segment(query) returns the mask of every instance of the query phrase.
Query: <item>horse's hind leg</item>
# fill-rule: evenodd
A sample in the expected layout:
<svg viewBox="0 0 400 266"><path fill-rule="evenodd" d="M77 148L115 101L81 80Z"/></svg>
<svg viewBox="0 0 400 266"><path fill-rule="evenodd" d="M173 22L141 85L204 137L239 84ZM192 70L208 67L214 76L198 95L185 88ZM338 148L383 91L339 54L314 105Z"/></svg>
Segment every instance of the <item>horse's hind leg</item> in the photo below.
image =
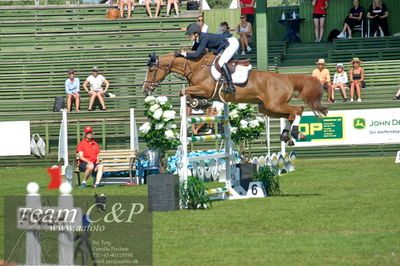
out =
<svg viewBox="0 0 400 266"><path fill-rule="evenodd" d="M291 139L289 134L291 127L292 124L286 119L285 120L285 127L284 127L280 136L280 141L283 141L287 143L290 139Z"/></svg>
<svg viewBox="0 0 400 266"><path fill-rule="evenodd" d="M299 131L299 125L304 108L305 107L300 106L296 106L299 110L295 112L294 118L292 122L291 130L291 134L294 139L301 140L306 140L304 134ZM292 118L294 117L292 116L288 116ZM289 121L291 120L289 117Z"/></svg>
<svg viewBox="0 0 400 266"><path fill-rule="evenodd" d="M275 104L272 108L271 106L271 111L278 113L286 114L286 116L282 116L282 117L287 118L291 125L291 135L294 139L301 140L305 140L305 139L304 135L300 132L299 131L299 125L300 121L304 108L305 107L299 106L293 106L286 103L279 105ZM288 124L285 126L288 127Z"/></svg>
<svg viewBox="0 0 400 266"><path fill-rule="evenodd" d="M289 132L291 127L291 123L287 120L288 116L288 115L280 113L275 113L265 108L264 105L260 104L259 103L258 109L259 107L259 112L271 118L284 118L286 119L285 123L286 122L285 126L280 136L280 141L284 141L286 144L290 139L290 137Z"/></svg>

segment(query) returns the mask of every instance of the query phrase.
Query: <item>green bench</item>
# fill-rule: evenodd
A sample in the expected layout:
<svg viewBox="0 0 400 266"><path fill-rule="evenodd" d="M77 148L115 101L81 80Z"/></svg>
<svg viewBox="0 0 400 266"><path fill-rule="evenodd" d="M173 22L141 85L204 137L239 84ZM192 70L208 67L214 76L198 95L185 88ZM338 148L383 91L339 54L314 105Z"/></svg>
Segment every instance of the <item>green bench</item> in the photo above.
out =
<svg viewBox="0 0 400 266"><path fill-rule="evenodd" d="M76 5L74 4L68 5L56 5L26 6L2 6L1 3L6 2L1 0L0 5L0 21L11 21L30 20L34 21L39 20L65 20L66 17L72 19L104 19L106 16L106 10L114 8L108 5L104 4L89 5L85 4ZM146 9L142 6L136 6L132 13L132 18L147 18ZM182 2L179 8L182 11L186 10L186 2ZM164 5L161 9L161 15L165 14L165 2Z"/></svg>
<svg viewBox="0 0 400 266"><path fill-rule="evenodd" d="M357 50L358 49L344 50L333 50L329 51L328 58L329 62L342 62L349 61L353 58L357 57L364 61L396 60L400 60L400 46L393 48L377 48Z"/></svg>
<svg viewBox="0 0 400 266"><path fill-rule="evenodd" d="M386 36L388 37L372 38L363 38L341 39L334 39L333 42L333 46L334 50L348 50L355 49L353 50L362 49L391 48L400 47L400 36Z"/></svg>

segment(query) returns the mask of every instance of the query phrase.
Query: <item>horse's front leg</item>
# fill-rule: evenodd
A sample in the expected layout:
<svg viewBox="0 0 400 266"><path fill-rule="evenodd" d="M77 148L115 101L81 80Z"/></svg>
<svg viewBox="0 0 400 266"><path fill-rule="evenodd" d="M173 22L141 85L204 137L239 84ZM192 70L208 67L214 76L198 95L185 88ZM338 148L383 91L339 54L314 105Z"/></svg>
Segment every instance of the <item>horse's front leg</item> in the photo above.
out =
<svg viewBox="0 0 400 266"><path fill-rule="evenodd" d="M204 88L200 86L192 86L186 88L185 91L186 96L189 103L191 107L196 108L201 106L205 106L208 102L207 99L210 98L209 94L208 89Z"/></svg>

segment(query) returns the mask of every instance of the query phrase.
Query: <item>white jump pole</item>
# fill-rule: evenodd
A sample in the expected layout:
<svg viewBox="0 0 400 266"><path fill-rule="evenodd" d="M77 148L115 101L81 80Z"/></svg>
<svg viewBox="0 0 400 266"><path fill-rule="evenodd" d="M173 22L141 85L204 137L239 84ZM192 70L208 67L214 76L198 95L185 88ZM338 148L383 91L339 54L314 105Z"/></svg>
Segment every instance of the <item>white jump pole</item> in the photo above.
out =
<svg viewBox="0 0 400 266"><path fill-rule="evenodd" d="M231 134L229 120L229 105L226 103L224 103L224 123L223 121L225 140L225 153L226 159L225 157L226 171L226 176L225 178L231 182L233 180L231 164L231 161L233 161L232 154L233 156L231 138Z"/></svg>
<svg viewBox="0 0 400 266"><path fill-rule="evenodd" d="M65 175L65 169L69 163L68 152L68 132L67 127L68 129L67 120L67 110L65 109L63 110L62 111L62 120L60 128L59 140L58 151L58 160L59 162L62 158L64 161L64 165L62 166L61 173L63 175Z"/></svg>
<svg viewBox="0 0 400 266"><path fill-rule="evenodd" d="M267 116L265 116L264 118L266 130L267 147L268 155L269 156L271 156L270 141L271 143L270 134L270 118Z"/></svg>
<svg viewBox="0 0 400 266"><path fill-rule="evenodd" d="M185 89L183 85L182 87L182 96L180 99L181 109L180 107L181 124L180 135L182 150L182 166L181 173L182 181L187 181L188 177L188 154L187 147L188 143L187 134L187 126L186 105L186 98Z"/></svg>
<svg viewBox="0 0 400 266"><path fill-rule="evenodd" d="M284 118L280 118L280 132L282 132L285 127L286 123ZM286 151L285 152L286 146L286 145L284 141L281 141L281 154L284 155L285 155Z"/></svg>
<svg viewBox="0 0 400 266"><path fill-rule="evenodd" d="M138 135L137 127L134 112L134 108L130 108L130 149L133 150L139 150Z"/></svg>

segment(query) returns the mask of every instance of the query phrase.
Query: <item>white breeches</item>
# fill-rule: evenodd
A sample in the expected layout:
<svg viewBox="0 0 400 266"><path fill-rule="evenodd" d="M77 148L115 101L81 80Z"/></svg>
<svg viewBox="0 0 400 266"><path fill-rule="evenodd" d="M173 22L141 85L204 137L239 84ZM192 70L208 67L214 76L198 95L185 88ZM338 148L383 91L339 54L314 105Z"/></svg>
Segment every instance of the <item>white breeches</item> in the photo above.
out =
<svg viewBox="0 0 400 266"><path fill-rule="evenodd" d="M224 51L222 54L218 63L219 66L221 67L226 63L232 58L239 48L239 42L236 38L232 37L231 37L227 39L229 43L229 45Z"/></svg>

